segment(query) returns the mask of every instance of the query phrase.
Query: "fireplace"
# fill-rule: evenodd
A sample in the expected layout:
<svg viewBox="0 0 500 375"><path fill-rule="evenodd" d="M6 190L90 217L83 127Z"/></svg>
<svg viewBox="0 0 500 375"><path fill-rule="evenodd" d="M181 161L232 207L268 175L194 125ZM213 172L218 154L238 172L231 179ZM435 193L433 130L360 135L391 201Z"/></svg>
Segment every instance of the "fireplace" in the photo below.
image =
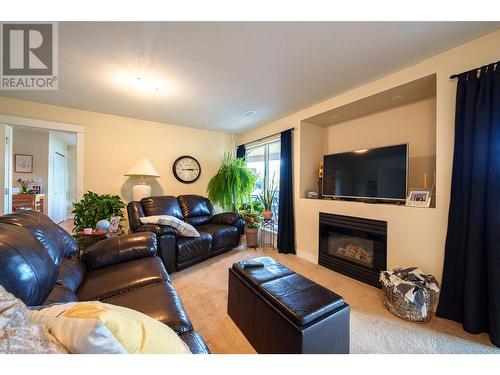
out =
<svg viewBox="0 0 500 375"><path fill-rule="evenodd" d="M319 264L333 270L374 286L380 287L379 276L381 271L386 269L387 247L387 222L362 218L321 213L319 213Z"/></svg>

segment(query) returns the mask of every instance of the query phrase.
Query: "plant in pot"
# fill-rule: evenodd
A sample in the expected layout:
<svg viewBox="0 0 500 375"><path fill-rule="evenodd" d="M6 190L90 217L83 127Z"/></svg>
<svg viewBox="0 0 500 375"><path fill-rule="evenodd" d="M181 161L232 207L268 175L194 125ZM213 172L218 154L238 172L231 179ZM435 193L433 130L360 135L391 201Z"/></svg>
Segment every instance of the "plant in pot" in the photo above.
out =
<svg viewBox="0 0 500 375"><path fill-rule="evenodd" d="M254 173L247 169L246 162L243 158L236 158L231 152L226 152L221 159L221 164L217 173L209 182L207 189L209 199L214 203L220 205L222 208L234 211L245 201L250 200L250 195L255 185L256 177Z"/></svg>
<svg viewBox="0 0 500 375"><path fill-rule="evenodd" d="M262 214L264 218L270 220L273 216L272 205L276 195L278 187L275 183L275 174L273 177L270 186L265 186L262 193L259 197L263 205L264 210L263 210Z"/></svg>
<svg viewBox="0 0 500 375"><path fill-rule="evenodd" d="M75 237L78 237L78 233L86 228L96 228L97 223L102 220L109 220L113 217L120 217L120 221L124 219L123 209L125 208L125 204L118 195L102 194L98 194L90 191L85 193L82 199L73 205L74 223L74 229ZM120 224L118 229L118 233L123 233L124 227Z"/></svg>
<svg viewBox="0 0 500 375"><path fill-rule="evenodd" d="M246 239L247 247L258 247L258 233L262 219L261 213L253 211L243 211L241 212L244 222L245 220L245 235Z"/></svg>

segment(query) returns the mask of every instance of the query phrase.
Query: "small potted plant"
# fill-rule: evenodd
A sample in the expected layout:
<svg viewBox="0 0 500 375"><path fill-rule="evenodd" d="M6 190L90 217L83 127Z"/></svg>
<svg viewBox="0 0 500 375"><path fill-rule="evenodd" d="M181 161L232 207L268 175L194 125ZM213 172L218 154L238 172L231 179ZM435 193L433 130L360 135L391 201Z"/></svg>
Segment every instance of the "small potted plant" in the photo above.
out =
<svg viewBox="0 0 500 375"><path fill-rule="evenodd" d="M258 212L253 211L243 211L241 212L244 222L245 220L245 235L246 239L247 247L258 247L258 233L262 219L262 215Z"/></svg>
<svg viewBox="0 0 500 375"><path fill-rule="evenodd" d="M266 186L263 191L259 196L264 208L262 215L264 218L269 220L273 218L272 205L278 188L275 183L275 176L274 174L270 186Z"/></svg>
<svg viewBox="0 0 500 375"><path fill-rule="evenodd" d="M32 181L28 180L30 179L24 179L20 178L16 181L21 185L21 190L23 194L27 194L29 193L29 189L28 188Z"/></svg>
<svg viewBox="0 0 500 375"><path fill-rule="evenodd" d="M96 228L97 223L102 220L109 220L113 217L120 217L122 221L124 217L123 211L125 205L121 198L117 195L103 194L98 194L90 191L85 193L82 199L73 205L74 223L75 225L73 230L75 234L87 228ZM120 234L123 230L123 227L120 223L118 231Z"/></svg>

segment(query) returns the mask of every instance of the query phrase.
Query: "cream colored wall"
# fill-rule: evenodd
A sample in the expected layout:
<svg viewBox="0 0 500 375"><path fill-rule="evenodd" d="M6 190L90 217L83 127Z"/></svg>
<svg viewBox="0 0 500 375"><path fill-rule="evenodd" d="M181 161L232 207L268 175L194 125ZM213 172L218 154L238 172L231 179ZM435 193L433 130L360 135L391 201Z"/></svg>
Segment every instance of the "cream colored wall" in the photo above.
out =
<svg viewBox="0 0 500 375"><path fill-rule="evenodd" d="M227 150L233 149L232 137L228 134L129 118L62 107L0 97L0 114L76 124L85 126L84 159L84 189L100 193L120 194L128 203L132 197L131 188L134 182L123 174L141 157L149 158L162 177L152 181L153 194L158 195L163 194L176 195L189 193L206 195L206 188L209 180L218 170L220 156ZM177 157L187 154L193 156L200 162L202 170L200 178L194 184L183 184L177 181L172 173L172 164Z"/></svg>
<svg viewBox="0 0 500 375"><path fill-rule="evenodd" d="M496 31L398 72L324 101L267 125L239 136L237 140L238 145L293 127L298 128L294 133L294 151L300 150L301 128L301 120L420 78L436 73L437 77L436 119L437 208L423 209L400 206L341 201L312 200L301 198L299 193L300 177L301 153L294 152L294 182L296 238L298 255L317 263L318 245L318 212L326 212L384 220L388 221L388 267L399 265L415 265L441 278L450 194L453 149L456 82L449 79L450 75L472 69L498 60L498 47L500 43L500 31Z"/></svg>
<svg viewBox="0 0 500 375"><path fill-rule="evenodd" d="M15 172L15 165L12 169L13 173L12 182L13 187L20 188L20 184L16 182L18 178L34 180L32 179L40 178L42 187L40 192L47 195L48 180L48 147L49 135L48 133L19 129L13 129L13 161L15 164L15 154L22 154L33 155L33 173L19 173ZM44 211L48 213L46 203L44 206Z"/></svg>

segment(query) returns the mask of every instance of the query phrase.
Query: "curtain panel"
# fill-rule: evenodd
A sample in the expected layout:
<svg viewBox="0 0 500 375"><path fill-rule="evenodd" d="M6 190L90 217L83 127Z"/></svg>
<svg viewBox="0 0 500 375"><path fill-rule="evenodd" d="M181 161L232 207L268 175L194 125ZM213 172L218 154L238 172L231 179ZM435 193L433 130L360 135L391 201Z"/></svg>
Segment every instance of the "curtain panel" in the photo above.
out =
<svg viewBox="0 0 500 375"><path fill-rule="evenodd" d="M475 333L488 332L492 343L500 348L500 65L496 62L480 69L458 75L456 102L455 133L451 194L445 252L442 287L437 315L449 319L462 323L466 332Z"/></svg>
<svg viewBox="0 0 500 375"><path fill-rule="evenodd" d="M295 254L295 237L294 218L293 195L293 167L292 163L293 157L292 129L281 132L280 176L279 189L279 204L278 225L277 246L279 253L290 253Z"/></svg>

